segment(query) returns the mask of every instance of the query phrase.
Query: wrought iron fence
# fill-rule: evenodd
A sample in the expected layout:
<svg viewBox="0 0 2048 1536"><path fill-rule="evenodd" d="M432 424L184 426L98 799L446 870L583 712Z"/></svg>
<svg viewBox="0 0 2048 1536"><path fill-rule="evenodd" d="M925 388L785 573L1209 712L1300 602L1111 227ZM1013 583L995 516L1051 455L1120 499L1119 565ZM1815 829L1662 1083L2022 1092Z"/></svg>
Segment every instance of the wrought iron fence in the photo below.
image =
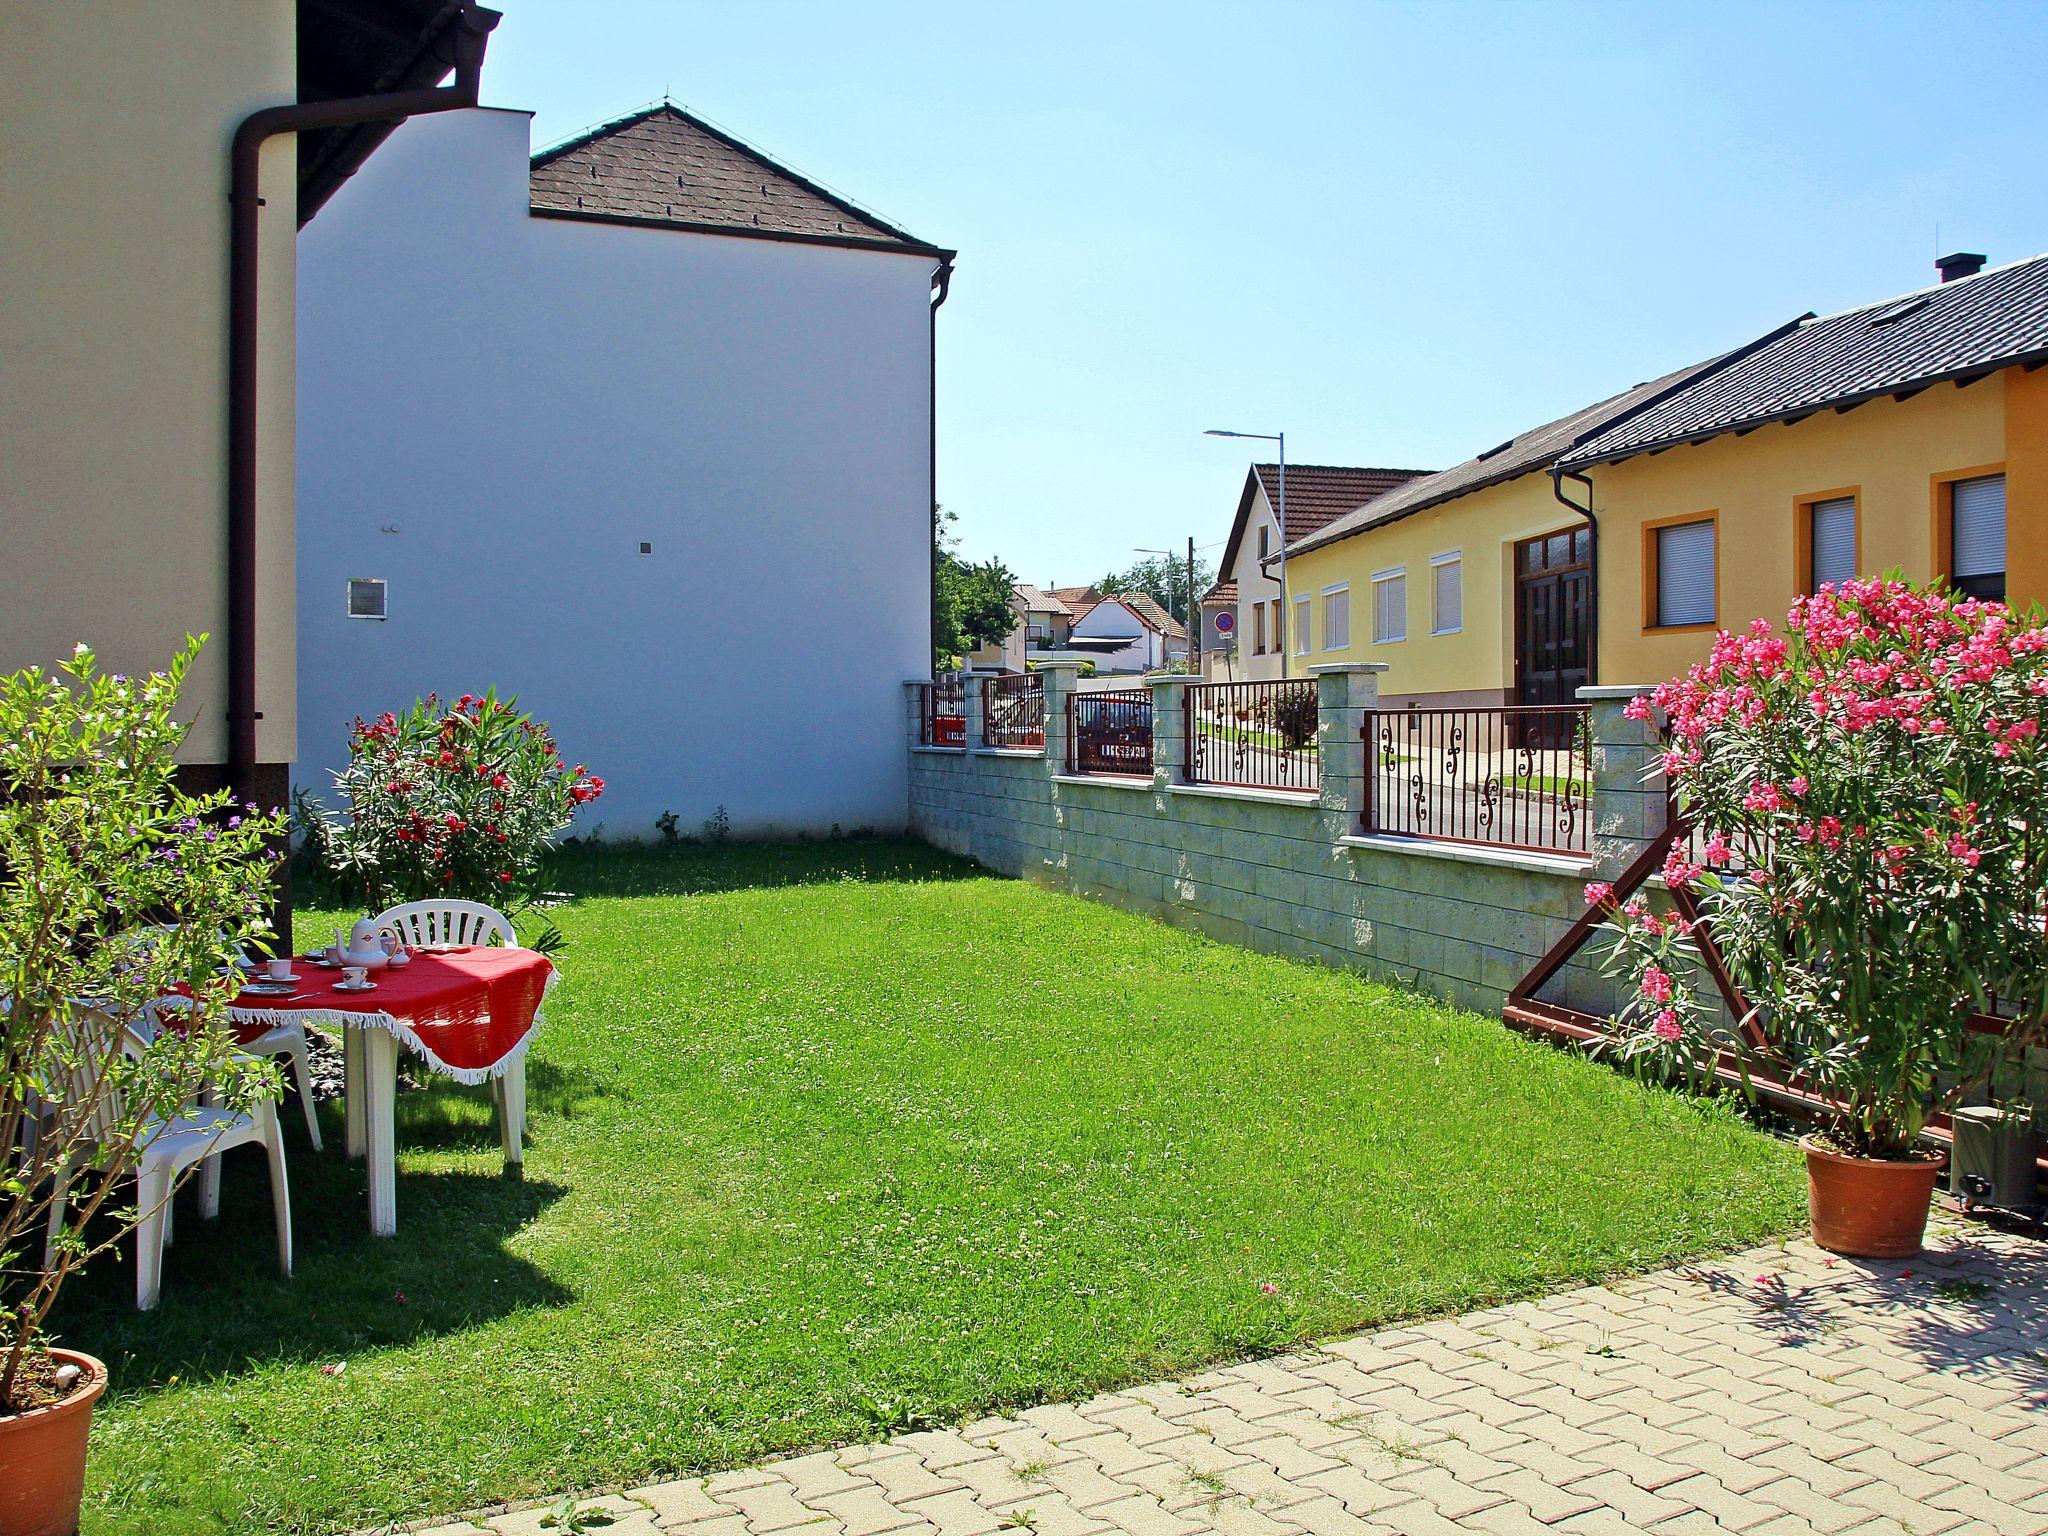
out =
<svg viewBox="0 0 2048 1536"><path fill-rule="evenodd" d="M920 684L918 689L919 707L919 743L927 746L966 747L964 687L957 679Z"/></svg>
<svg viewBox="0 0 2048 1536"><path fill-rule="evenodd" d="M1319 783L1319 756L1316 740L1319 718L1318 684L1312 679L1189 685L1184 690L1186 774L1189 783L1313 791Z"/></svg>
<svg viewBox="0 0 2048 1536"><path fill-rule="evenodd" d="M1554 852L1588 852L1591 780L1590 711L1584 706L1371 711L1365 720L1365 805L1362 820L1364 832Z"/></svg>
<svg viewBox="0 0 2048 1536"><path fill-rule="evenodd" d="M1149 689L1077 692L1068 698L1068 770L1073 773L1149 777L1153 770L1153 706Z"/></svg>
<svg viewBox="0 0 2048 1536"><path fill-rule="evenodd" d="M984 685L984 717L982 743L985 747L1020 749L1042 748L1044 744L1045 708L1042 676L1032 673L1013 676L992 677Z"/></svg>

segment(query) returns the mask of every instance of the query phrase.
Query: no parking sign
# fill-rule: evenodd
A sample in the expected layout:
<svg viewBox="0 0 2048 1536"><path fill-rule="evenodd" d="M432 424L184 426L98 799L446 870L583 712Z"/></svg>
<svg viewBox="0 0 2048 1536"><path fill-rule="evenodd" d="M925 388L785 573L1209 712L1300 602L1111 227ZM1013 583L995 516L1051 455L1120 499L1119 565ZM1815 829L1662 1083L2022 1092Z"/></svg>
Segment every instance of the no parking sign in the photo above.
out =
<svg viewBox="0 0 2048 1536"><path fill-rule="evenodd" d="M1214 628L1219 635L1227 636L1234 632L1235 624L1235 617L1233 611L1226 609L1221 609L1214 614L1213 621Z"/></svg>

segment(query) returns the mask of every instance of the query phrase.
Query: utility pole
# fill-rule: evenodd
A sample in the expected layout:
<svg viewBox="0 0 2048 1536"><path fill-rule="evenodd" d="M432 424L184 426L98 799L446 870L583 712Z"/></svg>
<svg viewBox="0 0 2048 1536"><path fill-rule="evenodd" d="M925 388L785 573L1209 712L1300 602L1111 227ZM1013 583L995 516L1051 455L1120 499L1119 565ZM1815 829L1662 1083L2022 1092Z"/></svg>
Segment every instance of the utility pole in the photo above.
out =
<svg viewBox="0 0 2048 1536"><path fill-rule="evenodd" d="M1190 672L1200 675L1200 649L1202 636L1196 592L1195 543L1191 534L1187 540L1187 597L1185 627L1187 638L1187 656Z"/></svg>

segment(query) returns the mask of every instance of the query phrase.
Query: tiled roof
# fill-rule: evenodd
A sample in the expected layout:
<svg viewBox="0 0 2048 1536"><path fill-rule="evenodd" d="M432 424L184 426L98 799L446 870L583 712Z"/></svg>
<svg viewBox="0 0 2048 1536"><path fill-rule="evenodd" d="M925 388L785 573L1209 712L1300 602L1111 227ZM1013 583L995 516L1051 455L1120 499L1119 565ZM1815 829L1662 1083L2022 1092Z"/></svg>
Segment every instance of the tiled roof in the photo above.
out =
<svg viewBox="0 0 2048 1536"><path fill-rule="evenodd" d="M1092 586L1057 587L1049 589L1050 595L1065 604L1074 619L1079 620L1102 598L1102 594Z"/></svg>
<svg viewBox="0 0 2048 1536"><path fill-rule="evenodd" d="M1237 582L1233 579L1215 583L1199 600L1204 604L1236 603L1238 596Z"/></svg>
<svg viewBox="0 0 2048 1536"><path fill-rule="evenodd" d="M947 255L857 207L672 104L666 103L625 116L535 156L531 168L531 208L538 215L647 223L686 229Z"/></svg>
<svg viewBox="0 0 2048 1536"><path fill-rule="evenodd" d="M1140 591L1127 591L1113 594L1113 599L1130 609L1150 628L1171 638L1185 638L1185 628L1150 594Z"/></svg>
<svg viewBox="0 0 2048 1536"><path fill-rule="evenodd" d="M1589 437L1560 459L1563 464L1592 464L1725 433L2048 356L2048 255L2042 255L1831 316L1805 317L1788 331L1639 414Z"/></svg>
<svg viewBox="0 0 2048 1536"><path fill-rule="evenodd" d="M1023 583L1014 583L1013 590L1015 597L1027 612L1044 612L1062 615L1071 615L1071 610L1065 602L1035 586Z"/></svg>
<svg viewBox="0 0 2048 1536"><path fill-rule="evenodd" d="M1427 472L1409 469L1288 464L1285 477L1287 512L1285 538L1288 543L1307 537L1360 506ZM1275 464L1254 464L1253 469L1271 507L1279 507L1279 466Z"/></svg>
<svg viewBox="0 0 2048 1536"><path fill-rule="evenodd" d="M1548 466L1585 433L1597 429L1716 365L1718 358L1645 383L1572 414L1530 430L1451 468L1410 479L1372 502L1324 523L1316 532L1289 546L1290 554L1321 547L1461 496ZM1294 470L1289 466L1290 505L1293 498Z"/></svg>

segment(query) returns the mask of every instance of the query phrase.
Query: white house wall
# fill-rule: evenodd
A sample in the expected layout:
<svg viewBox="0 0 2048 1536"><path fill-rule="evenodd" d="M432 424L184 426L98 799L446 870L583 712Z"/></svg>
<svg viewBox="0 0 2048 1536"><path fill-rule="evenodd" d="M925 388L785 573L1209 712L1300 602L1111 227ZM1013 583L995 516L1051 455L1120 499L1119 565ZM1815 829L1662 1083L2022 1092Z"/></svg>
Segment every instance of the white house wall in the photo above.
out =
<svg viewBox="0 0 2048 1536"><path fill-rule="evenodd" d="M550 722L564 753L607 779L606 796L583 815L617 837L648 837L669 810L688 834L723 807L735 831L902 826L908 787L901 740L901 680L928 670L929 257L531 217L528 212L529 114L481 109L407 122L304 232L299 255L299 781L321 791L344 760L346 723L436 690L447 698L493 685ZM388 580L387 621L345 617L348 578Z"/></svg>
<svg viewBox="0 0 2048 1536"><path fill-rule="evenodd" d="M1158 635L1147 628L1134 613L1112 600L1096 604L1073 625L1071 633L1076 638L1123 638L1128 642L1118 650L1106 652L1090 650L1086 653L1096 659L1099 671L1141 673L1158 667L1162 661Z"/></svg>

